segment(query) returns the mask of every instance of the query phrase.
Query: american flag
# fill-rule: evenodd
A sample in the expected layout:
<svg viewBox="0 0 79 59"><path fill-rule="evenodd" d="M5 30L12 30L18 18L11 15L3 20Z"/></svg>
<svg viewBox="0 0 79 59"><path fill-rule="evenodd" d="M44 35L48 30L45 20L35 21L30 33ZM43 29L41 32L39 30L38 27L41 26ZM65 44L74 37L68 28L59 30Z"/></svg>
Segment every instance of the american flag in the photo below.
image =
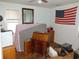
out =
<svg viewBox="0 0 79 59"><path fill-rule="evenodd" d="M73 8L62 10L56 10L56 18L55 23L60 24L73 25L75 25L76 15L77 11L77 7L73 7Z"/></svg>

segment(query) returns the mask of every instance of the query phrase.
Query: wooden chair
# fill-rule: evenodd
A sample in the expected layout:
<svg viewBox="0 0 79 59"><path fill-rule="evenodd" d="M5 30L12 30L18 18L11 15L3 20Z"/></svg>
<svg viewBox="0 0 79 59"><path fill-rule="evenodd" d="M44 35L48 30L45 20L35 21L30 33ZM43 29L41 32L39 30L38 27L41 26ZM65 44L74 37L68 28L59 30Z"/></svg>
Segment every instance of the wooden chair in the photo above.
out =
<svg viewBox="0 0 79 59"><path fill-rule="evenodd" d="M48 59L47 58L47 48L49 45L48 46L49 38L49 34L47 33L43 33L33 32L32 39L31 43L32 41L32 55L37 54L36 56L39 55L41 55L39 56L44 58L43 59ZM39 58L38 56L36 59L38 58L39 59ZM42 59L42 58L40 58L41 59Z"/></svg>

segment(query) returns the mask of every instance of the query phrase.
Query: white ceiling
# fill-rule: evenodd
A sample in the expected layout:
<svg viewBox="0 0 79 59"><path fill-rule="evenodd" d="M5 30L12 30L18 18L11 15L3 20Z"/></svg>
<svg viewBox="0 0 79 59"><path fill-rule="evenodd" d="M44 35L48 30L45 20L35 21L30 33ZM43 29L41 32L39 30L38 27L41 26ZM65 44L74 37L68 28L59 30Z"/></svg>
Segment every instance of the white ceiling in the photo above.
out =
<svg viewBox="0 0 79 59"><path fill-rule="evenodd" d="M48 0L48 3L44 3L40 4L37 2L39 0L0 0L0 1L7 2L17 3L22 4L31 5L44 7L53 7L57 6L64 5L72 3L78 2L79 0ZM31 1L33 2L28 2Z"/></svg>

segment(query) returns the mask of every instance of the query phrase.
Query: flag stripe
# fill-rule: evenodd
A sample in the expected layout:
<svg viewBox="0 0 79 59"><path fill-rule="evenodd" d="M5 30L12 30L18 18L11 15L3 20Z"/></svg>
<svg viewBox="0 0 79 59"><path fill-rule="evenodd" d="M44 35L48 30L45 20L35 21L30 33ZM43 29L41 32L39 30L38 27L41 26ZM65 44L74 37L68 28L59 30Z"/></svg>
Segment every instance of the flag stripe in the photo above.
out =
<svg viewBox="0 0 79 59"><path fill-rule="evenodd" d="M64 21L74 21L74 19L70 20L63 20ZM55 20L58 21L62 21L61 19L57 19L59 20Z"/></svg>
<svg viewBox="0 0 79 59"><path fill-rule="evenodd" d="M74 22L74 20L70 21L72 20L65 21L67 20L61 21L63 20L60 20L56 22Z"/></svg>
<svg viewBox="0 0 79 59"><path fill-rule="evenodd" d="M76 11L78 10L74 9L72 10L65 10L64 12L66 13Z"/></svg>
<svg viewBox="0 0 79 59"><path fill-rule="evenodd" d="M59 22L55 21L58 23L68 23L66 24L71 23L75 23L73 22Z"/></svg>
<svg viewBox="0 0 79 59"><path fill-rule="evenodd" d="M63 21L68 22L72 22L76 20L73 19L71 20L62 20L64 21L60 20L57 20L57 22L65 22Z"/></svg>
<svg viewBox="0 0 79 59"><path fill-rule="evenodd" d="M73 14L71 15L65 15L64 18L75 17L76 17L75 13L73 16Z"/></svg>
<svg viewBox="0 0 79 59"><path fill-rule="evenodd" d="M73 7L74 8L66 9L66 10L64 10L64 14L63 13L61 13L62 14L56 17L56 20L55 21L56 23L58 23L58 24L67 24L70 25L71 24L71 25L74 25L75 24L76 14L77 13L77 7ZM63 12L63 11L61 10ZM62 15L63 15L63 16ZM62 16L62 17L61 17Z"/></svg>
<svg viewBox="0 0 79 59"><path fill-rule="evenodd" d="M66 9L65 11L67 11L77 9L77 7L73 7L73 8Z"/></svg>
<svg viewBox="0 0 79 59"><path fill-rule="evenodd" d="M66 24L76 24L73 22L57 22L55 23Z"/></svg>
<svg viewBox="0 0 79 59"><path fill-rule="evenodd" d="M73 22L56 22L59 23L68 23L66 24L71 23L75 23Z"/></svg>
<svg viewBox="0 0 79 59"><path fill-rule="evenodd" d="M72 12L68 13L64 13L64 15L69 15L76 14L76 12Z"/></svg>
<svg viewBox="0 0 79 59"><path fill-rule="evenodd" d="M70 20L75 19L75 17L70 18L72 17L68 18L57 18L55 19L64 20L62 21L67 20L67 21Z"/></svg>
<svg viewBox="0 0 79 59"><path fill-rule="evenodd" d="M69 23L61 22L57 22L55 23L60 24L71 25L75 25L75 23Z"/></svg>

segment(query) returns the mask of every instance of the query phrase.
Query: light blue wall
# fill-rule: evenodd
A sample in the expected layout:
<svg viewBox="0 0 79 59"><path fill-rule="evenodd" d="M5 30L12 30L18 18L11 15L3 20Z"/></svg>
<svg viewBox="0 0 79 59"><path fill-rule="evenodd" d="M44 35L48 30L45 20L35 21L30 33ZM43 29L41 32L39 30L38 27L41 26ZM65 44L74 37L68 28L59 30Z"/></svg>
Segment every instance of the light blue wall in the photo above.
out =
<svg viewBox="0 0 79 59"><path fill-rule="evenodd" d="M1 12L3 12L4 15L3 16L4 16L4 21L6 23L6 16L5 16L5 11L6 11L6 9L17 10L19 12L19 19L18 19L20 24L22 23L22 8L31 8L34 9L34 23L44 23L47 24L48 26L50 26L50 21L52 20L52 17L51 17L51 9L50 8L44 8L44 7L35 7L35 6L30 6L30 5L21 5L21 4L14 4L14 3L4 3L4 2L0 2L0 4L3 7L2 9L4 9ZM5 25L6 28L6 25ZM3 11L4 11L4 12Z"/></svg>
<svg viewBox="0 0 79 59"><path fill-rule="evenodd" d="M79 20L79 3L75 3L71 4L58 7L52 9L52 16L54 20L53 21L55 32L55 41L61 44L65 43L69 43L72 44L73 49L75 50L79 48L79 32L78 34L79 30L78 32ZM68 9L73 7L77 6L78 6L77 11L77 13L75 21L76 21L75 24L76 25L68 25L56 24L55 21L55 14L56 10L61 10ZM52 26L53 26L53 25L52 24Z"/></svg>

